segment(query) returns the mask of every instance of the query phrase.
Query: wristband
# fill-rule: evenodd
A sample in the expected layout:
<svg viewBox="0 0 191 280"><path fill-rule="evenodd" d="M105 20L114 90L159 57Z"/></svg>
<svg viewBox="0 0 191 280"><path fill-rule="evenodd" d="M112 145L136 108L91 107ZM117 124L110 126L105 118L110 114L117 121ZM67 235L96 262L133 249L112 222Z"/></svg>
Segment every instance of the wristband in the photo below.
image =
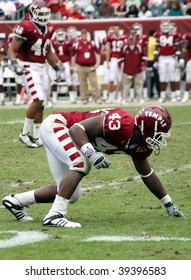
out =
<svg viewBox="0 0 191 280"><path fill-rule="evenodd" d="M13 66L18 64L17 60L16 59L12 59L11 62L12 67Z"/></svg>
<svg viewBox="0 0 191 280"><path fill-rule="evenodd" d="M60 69L58 65L56 65L52 68L56 71L59 71Z"/></svg>
<svg viewBox="0 0 191 280"><path fill-rule="evenodd" d="M88 143L84 144L81 148L81 152L86 156L89 158L94 152L96 152L92 144L91 143Z"/></svg>

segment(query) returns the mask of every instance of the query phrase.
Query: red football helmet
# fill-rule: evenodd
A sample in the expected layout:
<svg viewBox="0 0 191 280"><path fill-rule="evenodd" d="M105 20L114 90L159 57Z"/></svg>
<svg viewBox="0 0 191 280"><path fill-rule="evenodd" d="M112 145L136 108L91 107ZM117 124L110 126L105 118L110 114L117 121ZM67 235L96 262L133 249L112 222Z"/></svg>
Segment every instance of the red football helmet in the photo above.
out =
<svg viewBox="0 0 191 280"><path fill-rule="evenodd" d="M29 11L31 19L34 22L41 26L45 26L49 21L50 20L51 12L46 3L42 0L36 0L32 2L32 3L29 7Z"/></svg>
<svg viewBox="0 0 191 280"><path fill-rule="evenodd" d="M164 107L157 105L146 105L139 111L135 118L135 124L138 126L145 141L149 146L149 148L153 149L156 155L160 154L160 149L166 146L167 144L165 137L169 137L170 136L170 132L172 121L171 117L169 113Z"/></svg>
<svg viewBox="0 0 191 280"><path fill-rule="evenodd" d="M66 36L66 31L62 28L60 28L56 30L55 33L55 37L56 41L61 42L63 42L65 40Z"/></svg>

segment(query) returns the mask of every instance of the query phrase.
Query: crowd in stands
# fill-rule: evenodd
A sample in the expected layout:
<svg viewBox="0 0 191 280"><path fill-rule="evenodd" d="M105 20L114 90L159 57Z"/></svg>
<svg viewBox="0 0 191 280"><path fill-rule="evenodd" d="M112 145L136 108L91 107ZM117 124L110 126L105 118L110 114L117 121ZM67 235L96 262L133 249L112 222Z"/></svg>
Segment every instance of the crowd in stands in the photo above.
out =
<svg viewBox="0 0 191 280"><path fill-rule="evenodd" d="M163 16L178 16L191 15L191 0L45 0L50 8L52 17L51 20L63 20L70 19L68 20L77 19L79 20L84 19L127 18L145 18ZM30 4L31 4L32 0L0 0L0 20L20 20L24 18Z"/></svg>

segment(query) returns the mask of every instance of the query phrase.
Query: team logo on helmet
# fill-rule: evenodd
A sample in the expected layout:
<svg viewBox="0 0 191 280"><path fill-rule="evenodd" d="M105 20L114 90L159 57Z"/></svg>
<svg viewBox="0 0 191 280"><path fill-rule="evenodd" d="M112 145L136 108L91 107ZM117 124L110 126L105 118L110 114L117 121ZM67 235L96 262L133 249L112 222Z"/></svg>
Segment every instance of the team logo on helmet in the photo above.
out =
<svg viewBox="0 0 191 280"><path fill-rule="evenodd" d="M139 111L135 118L135 123L139 128L143 137L144 141L148 144L149 148L153 149L156 155L160 154L160 149L166 146L167 144L165 138L170 136L170 132L172 121L171 117L169 113L164 107L156 105L146 105Z"/></svg>
<svg viewBox="0 0 191 280"><path fill-rule="evenodd" d="M42 0L35 0L37 1L33 1L31 5L29 7L29 11L31 19L34 22L41 26L45 26L49 21L51 15L51 11L50 10L47 6L46 2L45 2Z"/></svg>

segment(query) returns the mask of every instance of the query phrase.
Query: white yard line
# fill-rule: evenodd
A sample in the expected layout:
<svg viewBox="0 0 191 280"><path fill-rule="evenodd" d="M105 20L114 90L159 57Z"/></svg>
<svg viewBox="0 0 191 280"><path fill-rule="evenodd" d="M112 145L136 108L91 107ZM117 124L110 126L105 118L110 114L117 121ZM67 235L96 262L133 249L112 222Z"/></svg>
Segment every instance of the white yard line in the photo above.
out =
<svg viewBox="0 0 191 280"><path fill-rule="evenodd" d="M105 235L107 236L98 236L90 237L84 240L86 242L102 241L107 242L115 242L128 241L132 242L133 241L191 241L191 238L183 237L174 237L156 236L119 236L109 236Z"/></svg>

